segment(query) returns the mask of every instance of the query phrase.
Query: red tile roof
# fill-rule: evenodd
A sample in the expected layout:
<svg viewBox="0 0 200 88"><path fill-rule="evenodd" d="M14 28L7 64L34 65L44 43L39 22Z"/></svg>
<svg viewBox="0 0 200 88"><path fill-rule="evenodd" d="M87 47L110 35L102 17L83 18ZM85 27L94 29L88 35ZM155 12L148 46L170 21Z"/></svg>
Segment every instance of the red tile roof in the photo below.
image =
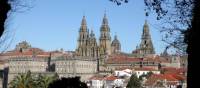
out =
<svg viewBox="0 0 200 88"><path fill-rule="evenodd" d="M95 75L97 76L94 76L88 79L91 80L100 80L113 81L116 79L117 79L119 78L112 75L104 77L105 76L99 75Z"/></svg>
<svg viewBox="0 0 200 88"><path fill-rule="evenodd" d="M104 79L108 81L113 81L117 79L118 79L118 78L112 75L104 78Z"/></svg>
<svg viewBox="0 0 200 88"><path fill-rule="evenodd" d="M111 63L115 64L119 64L122 63L120 64L127 63L125 64L129 63L136 62L146 61L160 63L170 63L168 60L157 55L150 55L143 58L131 57L129 57L125 55L113 55L109 56L110 57L106 60L106 64L107 63L113 64Z"/></svg>
<svg viewBox="0 0 200 88"><path fill-rule="evenodd" d="M134 70L139 71L158 71L158 69L145 67L141 67L143 68L134 68Z"/></svg>
<svg viewBox="0 0 200 88"><path fill-rule="evenodd" d="M42 50L38 48L32 48L28 49L28 50L23 52L17 51L16 50L12 51L2 54L4 56L21 56L19 55L28 56L32 56L34 53L35 52L38 54L36 55L45 56L49 55L49 52L45 52Z"/></svg>
<svg viewBox="0 0 200 88"><path fill-rule="evenodd" d="M161 57L157 55L149 55L145 57L144 56L144 61L152 61L162 63L160 62L165 63L171 63L165 58Z"/></svg>
<svg viewBox="0 0 200 88"><path fill-rule="evenodd" d="M173 73L175 74L164 74L166 75L170 75L176 79L180 81L182 80L186 80L186 76L178 74Z"/></svg>
<svg viewBox="0 0 200 88"><path fill-rule="evenodd" d="M162 80L166 80L168 85L176 85L179 81L187 79L184 77L184 76L176 74L154 74L152 75L148 78L148 79L145 84L148 85L152 85L156 83L157 81Z"/></svg>
<svg viewBox="0 0 200 88"><path fill-rule="evenodd" d="M177 74L182 74L187 72L187 69L185 68L181 68L167 67L163 67L162 70L164 70L164 74L174 73Z"/></svg>
<svg viewBox="0 0 200 88"><path fill-rule="evenodd" d="M121 63L125 63L138 62L142 61L142 58L137 58L124 56L120 55L122 56L119 55L117 56L113 56L109 57L109 59L105 62L108 63L119 63L117 64Z"/></svg>
<svg viewBox="0 0 200 88"><path fill-rule="evenodd" d="M124 70L128 69L132 70L134 68L132 67L121 67L114 69L117 70Z"/></svg>
<svg viewBox="0 0 200 88"><path fill-rule="evenodd" d="M97 76L91 76L93 77L89 78L89 80L103 80L104 78L105 77Z"/></svg>

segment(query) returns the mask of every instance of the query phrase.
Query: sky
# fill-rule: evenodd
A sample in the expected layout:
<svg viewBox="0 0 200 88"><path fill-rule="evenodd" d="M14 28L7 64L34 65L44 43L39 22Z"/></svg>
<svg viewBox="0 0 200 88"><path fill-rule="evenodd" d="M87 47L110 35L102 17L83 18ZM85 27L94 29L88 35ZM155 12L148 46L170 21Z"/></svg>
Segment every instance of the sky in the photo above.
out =
<svg viewBox="0 0 200 88"><path fill-rule="evenodd" d="M34 6L31 9L21 13L17 12L12 13L12 16L10 22L9 28L15 30L14 37L12 43L8 50L14 49L16 45L20 42L25 40L29 43L34 47L40 48L46 51L58 50L62 48L66 51L73 51L77 48L77 43L78 33L83 15L87 16L86 17L87 25L89 29L93 29L93 30L98 41L99 40L100 28L104 13L106 12L111 32L111 36L113 40L115 34L117 34L118 38L121 43L121 51L128 53L130 53L137 47L135 46L140 44L143 26L145 20L147 18L150 29L151 36L155 50L157 54L161 53L165 49L165 44L161 40L161 34L156 27L159 23L156 19L155 15L151 14L149 17L145 17L144 4L143 0L129 0L129 3L118 6L114 3L107 0L33 0L33 3L30 3Z"/></svg>

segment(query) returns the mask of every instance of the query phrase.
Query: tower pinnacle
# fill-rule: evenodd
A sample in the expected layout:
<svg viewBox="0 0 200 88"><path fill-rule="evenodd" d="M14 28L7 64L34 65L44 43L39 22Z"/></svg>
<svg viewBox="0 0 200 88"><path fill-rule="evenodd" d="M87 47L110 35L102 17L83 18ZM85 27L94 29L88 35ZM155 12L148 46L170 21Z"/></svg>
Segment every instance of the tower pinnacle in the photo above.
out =
<svg viewBox="0 0 200 88"><path fill-rule="evenodd" d="M84 14L82 20L81 25L87 25L85 16Z"/></svg>
<svg viewBox="0 0 200 88"><path fill-rule="evenodd" d="M104 14L102 25L108 25L108 20L106 16L106 11Z"/></svg>

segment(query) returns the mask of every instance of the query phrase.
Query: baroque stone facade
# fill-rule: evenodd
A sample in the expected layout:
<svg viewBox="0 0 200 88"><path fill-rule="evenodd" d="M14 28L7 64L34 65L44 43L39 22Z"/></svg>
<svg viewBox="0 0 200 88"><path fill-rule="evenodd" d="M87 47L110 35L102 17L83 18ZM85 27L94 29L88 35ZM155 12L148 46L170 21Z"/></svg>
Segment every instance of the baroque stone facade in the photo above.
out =
<svg viewBox="0 0 200 88"><path fill-rule="evenodd" d="M98 57L102 55L111 55L109 54L120 52L121 48L121 45L119 41L116 36L112 43L111 45L111 43L110 28L108 24L108 20L106 16L106 14L104 14L104 15L101 27L100 28L100 34L99 43L98 45L95 37L95 34L94 34L92 29L90 34L89 32L89 28L88 30L85 16L83 16L80 29L79 32L78 45L76 51L76 55L79 56L85 56Z"/></svg>
<svg viewBox="0 0 200 88"><path fill-rule="evenodd" d="M84 59L83 58L75 57L62 57L64 56L60 57L52 58L52 60L50 60L50 64L49 66L48 63L49 62L48 58L42 58L36 59L32 57L19 57L10 59L8 63L9 70L8 77L8 83L12 80L14 76L19 74L21 73L25 73L29 71L30 71L34 74L40 74L38 73L52 75L56 73L60 76L58 77L71 77L80 76L81 78L81 80L86 80L93 75L97 73L97 62L96 60L92 58L88 58L88 57ZM49 71L48 68L52 65L54 65L53 69L56 69Z"/></svg>

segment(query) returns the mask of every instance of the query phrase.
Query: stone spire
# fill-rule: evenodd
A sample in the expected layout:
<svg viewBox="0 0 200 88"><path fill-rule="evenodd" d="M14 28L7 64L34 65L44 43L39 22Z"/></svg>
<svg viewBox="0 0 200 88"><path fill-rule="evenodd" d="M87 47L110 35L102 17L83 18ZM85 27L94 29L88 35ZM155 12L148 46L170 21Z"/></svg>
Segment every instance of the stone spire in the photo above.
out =
<svg viewBox="0 0 200 88"><path fill-rule="evenodd" d="M151 36L149 32L149 27L146 19L143 27L143 31L141 40L140 49L140 53L143 54L155 54L154 48L151 40Z"/></svg>
<svg viewBox="0 0 200 88"><path fill-rule="evenodd" d="M144 23L143 30L142 39L151 39L149 31L149 27L146 19L145 21L145 25Z"/></svg>
<svg viewBox="0 0 200 88"><path fill-rule="evenodd" d="M108 24L108 20L106 16L106 13L104 13L104 15L102 23L100 30L101 34L100 35L100 40L99 38L100 42L100 48L101 52L104 52L100 54L105 54L103 55L107 54L111 54L111 42L110 29Z"/></svg>
<svg viewBox="0 0 200 88"><path fill-rule="evenodd" d="M87 17L83 16L81 23L80 31L87 31L87 25L86 18Z"/></svg>
<svg viewBox="0 0 200 88"><path fill-rule="evenodd" d="M80 29L79 30L78 45L76 51L77 54L81 56L87 56L88 54L86 51L88 43L89 35L89 30L87 29L87 25L85 16L83 16L81 23Z"/></svg>
<svg viewBox="0 0 200 88"><path fill-rule="evenodd" d="M82 20L81 25L87 25L85 16L83 16Z"/></svg>
<svg viewBox="0 0 200 88"><path fill-rule="evenodd" d="M108 20L106 16L106 13L104 13L103 22L102 20L102 25L108 25Z"/></svg>

